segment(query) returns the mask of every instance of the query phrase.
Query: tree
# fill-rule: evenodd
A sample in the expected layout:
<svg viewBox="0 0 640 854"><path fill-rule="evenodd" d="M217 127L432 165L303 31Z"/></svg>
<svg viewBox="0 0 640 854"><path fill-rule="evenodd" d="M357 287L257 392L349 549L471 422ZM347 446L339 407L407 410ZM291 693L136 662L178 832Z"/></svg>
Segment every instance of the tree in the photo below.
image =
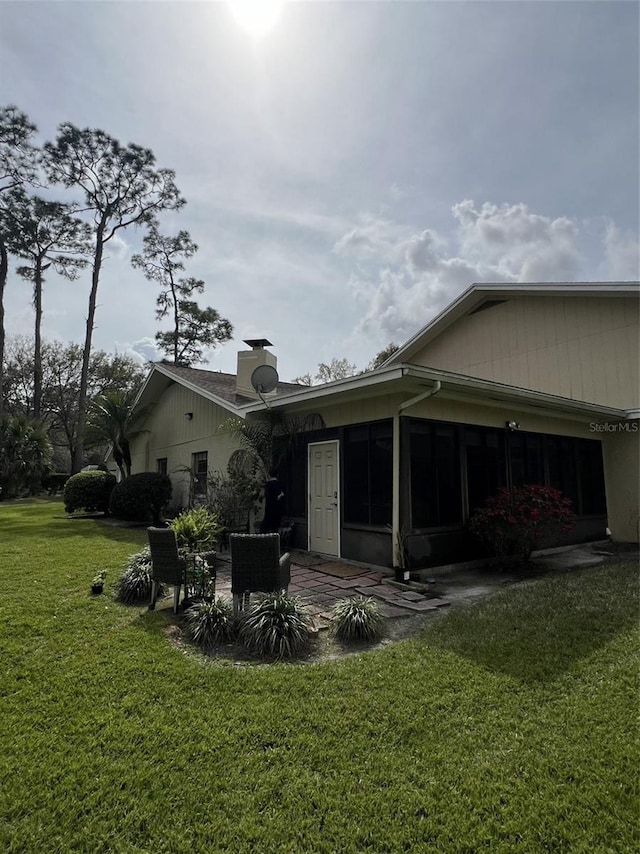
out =
<svg viewBox="0 0 640 854"><path fill-rule="evenodd" d="M6 196L13 190L35 181L37 166L37 154L31 143L31 138L38 128L16 106L10 105L0 109L0 209L6 209ZM3 231L0 224L0 417L3 411L4 357L5 338L4 315L4 295L8 274L8 252Z"/></svg>
<svg viewBox="0 0 640 854"><path fill-rule="evenodd" d="M200 309L194 301L181 300L178 305L178 332L157 332L156 338L159 348L169 355L173 355L175 361L188 366L206 360L203 352L204 348L214 348L218 343L232 339L233 327L229 321L220 317L219 313L213 308Z"/></svg>
<svg viewBox="0 0 640 854"><path fill-rule="evenodd" d="M57 139L44 145L44 168L50 180L69 188L79 188L84 196L84 211L92 216L95 245L78 404L78 431L73 460L73 471L77 471L82 467L84 450L83 435L85 427L92 340L98 288L105 247L118 232L133 225L151 225L162 210L178 210L185 202L175 185L175 175L172 170L155 168L155 157L152 150L130 143L125 146L102 130L86 128L82 130L70 123L64 123L59 127Z"/></svg>
<svg viewBox="0 0 640 854"><path fill-rule="evenodd" d="M169 332L158 332L155 337L161 350L176 363L191 364L204 361L203 348L213 348L220 343L231 339L233 328L229 321L220 317L219 313L211 307L200 309L196 302L189 298L204 291L205 283L193 277L181 278L177 275L184 270L184 259L192 258L199 248L186 231L182 230L174 237L162 236L154 224L143 240L143 254L132 256L132 265L143 270L146 278L159 283L161 291L157 298L156 317L160 320L172 313L173 330Z"/></svg>
<svg viewBox="0 0 640 854"><path fill-rule="evenodd" d="M18 274L33 282L33 300L35 313L33 417L39 418L41 412L42 378L41 336L42 312L42 296L45 271L52 267L56 273L70 279L76 279L80 269L87 264L87 255L90 250L91 231L88 225L73 215L71 206L59 202L49 201L37 196L29 196L20 188L16 188L7 194L7 206L0 209L0 231L6 235L6 242L10 252L28 261L30 265L18 267Z"/></svg>
<svg viewBox="0 0 640 854"><path fill-rule="evenodd" d="M349 361L345 358L339 359L333 358L329 364L323 363L319 363L317 372L313 377L308 373L295 378L293 381L306 385L320 384L342 379L358 374L357 366Z"/></svg>
<svg viewBox="0 0 640 854"><path fill-rule="evenodd" d="M0 497L7 498L15 497L26 491L34 494L39 488L42 477L48 468L51 455L51 448L48 440L45 426L40 422L24 416L5 414L0 419Z"/></svg>
<svg viewBox="0 0 640 854"><path fill-rule="evenodd" d="M365 370L368 371L374 370L382 366L393 354L399 350L399 346L392 342L391 341L384 349L377 353L375 357L369 362Z"/></svg>
<svg viewBox="0 0 640 854"><path fill-rule="evenodd" d="M78 430L78 398L83 358L82 348L76 344L66 345L59 341L42 343L43 377L42 417L48 428L56 465L59 470L67 470L75 452ZM7 355L5 366L7 381L5 392L5 407L14 415L30 415L33 411L33 342L23 336L8 338ZM89 398L94 398L112 390L118 390L133 396L141 386L146 373L131 357L124 355L110 355L103 351L96 351L91 355L88 385ZM104 438L94 436L96 450L100 453L107 450Z"/></svg>
<svg viewBox="0 0 640 854"><path fill-rule="evenodd" d="M117 389L111 389L96 397L91 403L88 414L88 424L98 438L110 444L114 460L120 472L121 480L131 475L131 463L130 441L134 435L134 423L133 406L136 395L135 390L124 391ZM141 416L143 412L138 412L137 417Z"/></svg>

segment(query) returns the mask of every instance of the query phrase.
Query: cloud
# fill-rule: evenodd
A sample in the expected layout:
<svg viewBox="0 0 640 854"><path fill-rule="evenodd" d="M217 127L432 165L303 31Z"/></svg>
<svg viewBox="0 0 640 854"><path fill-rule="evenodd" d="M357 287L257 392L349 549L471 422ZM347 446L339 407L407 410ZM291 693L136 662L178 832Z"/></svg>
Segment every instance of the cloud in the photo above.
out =
<svg viewBox="0 0 640 854"><path fill-rule="evenodd" d="M458 224L458 237L460 254L480 269L487 268L496 270L501 278L530 282L541 281L565 281L574 279L582 266L582 258L577 246L578 229L573 221L565 217L553 219L530 212L526 204L500 205L486 203L478 210L472 200L466 200L453 206L452 213Z"/></svg>
<svg viewBox="0 0 640 854"><path fill-rule="evenodd" d="M350 290L363 309L356 332L365 334L379 343L407 338L474 282L502 282L573 281L583 277L586 260L580 246L583 236L576 221L567 217L552 218L533 212L524 203L496 205L488 202L478 206L467 198L450 209L456 226L449 240L431 229L410 233L400 224L372 217L361 217L359 223L336 242L333 251L356 262L349 281ZM602 250L610 277L627 278L638 277L638 245L632 234L621 235L612 222L603 238Z"/></svg>
<svg viewBox="0 0 640 854"><path fill-rule="evenodd" d="M411 231L406 227L387 219L369 214L361 216L357 225L341 237L333 246L333 251L338 255L355 259L361 261L368 261L377 260L382 263L396 263L400 261L404 244L411 236Z"/></svg>
<svg viewBox="0 0 640 854"><path fill-rule="evenodd" d="M640 277L640 246L637 235L630 232L622 233L615 223L609 221L606 229L604 242L605 246L605 261L603 265L603 273L606 278L615 281L638 281Z"/></svg>
<svg viewBox="0 0 640 854"><path fill-rule="evenodd" d="M157 348L155 340L149 337L145 337L130 343L115 342L115 351L120 354L129 356L140 365L144 366L147 362L159 360L162 356L161 352Z"/></svg>

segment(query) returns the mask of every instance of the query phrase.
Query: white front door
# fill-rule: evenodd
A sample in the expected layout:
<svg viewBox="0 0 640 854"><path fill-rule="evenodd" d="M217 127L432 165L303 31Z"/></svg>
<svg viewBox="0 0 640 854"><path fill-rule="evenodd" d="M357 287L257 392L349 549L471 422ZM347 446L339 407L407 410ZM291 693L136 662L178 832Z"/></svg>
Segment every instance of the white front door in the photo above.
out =
<svg viewBox="0 0 640 854"><path fill-rule="evenodd" d="M309 487L309 550L330 555L339 556L339 522L340 518L339 503L339 441L328 441L308 445Z"/></svg>

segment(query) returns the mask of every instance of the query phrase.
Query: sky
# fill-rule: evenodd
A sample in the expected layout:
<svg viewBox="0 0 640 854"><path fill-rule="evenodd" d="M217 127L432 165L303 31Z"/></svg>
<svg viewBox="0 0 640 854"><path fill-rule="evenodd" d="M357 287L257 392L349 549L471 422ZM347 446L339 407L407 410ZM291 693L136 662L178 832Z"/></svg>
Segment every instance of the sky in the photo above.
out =
<svg viewBox="0 0 640 854"><path fill-rule="evenodd" d="M184 272L207 283L199 305L214 307L234 325L234 339L213 351L201 367L233 373L243 339L267 337L273 344L281 380L288 381L338 357L363 367L391 341L400 345L474 282L637 280L640 182L639 3L620 0L565 2L498 0L491 2L283 2L271 29L259 37L238 22L239 9L226 2L54 2L0 2L0 105L16 104L38 127L38 142L54 139L60 122L101 129L121 140L152 148L159 167L173 169L186 207L160 217L160 231L170 236L185 228L200 248ZM157 360L153 336L161 327L155 317L156 286L130 265L131 255L140 252L143 230L125 230L107 252L98 294L94 348ZM48 340L83 342L90 281L88 271L73 283L51 275L45 283L43 335ZM30 286L12 272L5 297L7 334L34 334Z"/></svg>

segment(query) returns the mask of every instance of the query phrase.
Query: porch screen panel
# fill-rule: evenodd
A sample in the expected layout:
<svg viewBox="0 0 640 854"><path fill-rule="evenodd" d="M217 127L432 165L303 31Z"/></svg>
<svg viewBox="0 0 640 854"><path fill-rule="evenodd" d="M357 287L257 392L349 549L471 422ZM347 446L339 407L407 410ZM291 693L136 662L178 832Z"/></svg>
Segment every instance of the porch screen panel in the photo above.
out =
<svg viewBox="0 0 640 854"><path fill-rule="evenodd" d="M383 421L370 424L345 428L343 436L344 494L344 519L345 523L379 526L391 524L393 455L392 444L392 421Z"/></svg>
<svg viewBox="0 0 640 854"><path fill-rule="evenodd" d="M492 428L470 427L464 429L469 513L482 506L486 498L496 493L499 488L506 486L506 468L504 432Z"/></svg>
<svg viewBox="0 0 640 854"><path fill-rule="evenodd" d="M462 519L462 509L458 433L454 425L416 420L411 420L409 428L409 439L411 494L411 523L413 528L443 527L458 524Z"/></svg>
<svg viewBox="0 0 640 854"><path fill-rule="evenodd" d="M511 472L511 486L536 485L543 485L545 482L544 461L542 445L542 436L537 434L517 433L511 433L508 437L508 442Z"/></svg>
<svg viewBox="0 0 640 854"><path fill-rule="evenodd" d="M370 491L370 525L383 525L391 523L392 511L392 487L393 465L392 426L389 422L370 425L369 451Z"/></svg>
<svg viewBox="0 0 640 854"><path fill-rule="evenodd" d="M571 500L573 512L579 514L580 508L575 440L569 437L553 436L548 436L546 441L549 479L549 485L558 490L566 497Z"/></svg>
<svg viewBox="0 0 640 854"><path fill-rule="evenodd" d="M577 442L578 465L580 480L580 488L581 510L582 515L600 515L606 513L606 501L601 441L584 439Z"/></svg>

